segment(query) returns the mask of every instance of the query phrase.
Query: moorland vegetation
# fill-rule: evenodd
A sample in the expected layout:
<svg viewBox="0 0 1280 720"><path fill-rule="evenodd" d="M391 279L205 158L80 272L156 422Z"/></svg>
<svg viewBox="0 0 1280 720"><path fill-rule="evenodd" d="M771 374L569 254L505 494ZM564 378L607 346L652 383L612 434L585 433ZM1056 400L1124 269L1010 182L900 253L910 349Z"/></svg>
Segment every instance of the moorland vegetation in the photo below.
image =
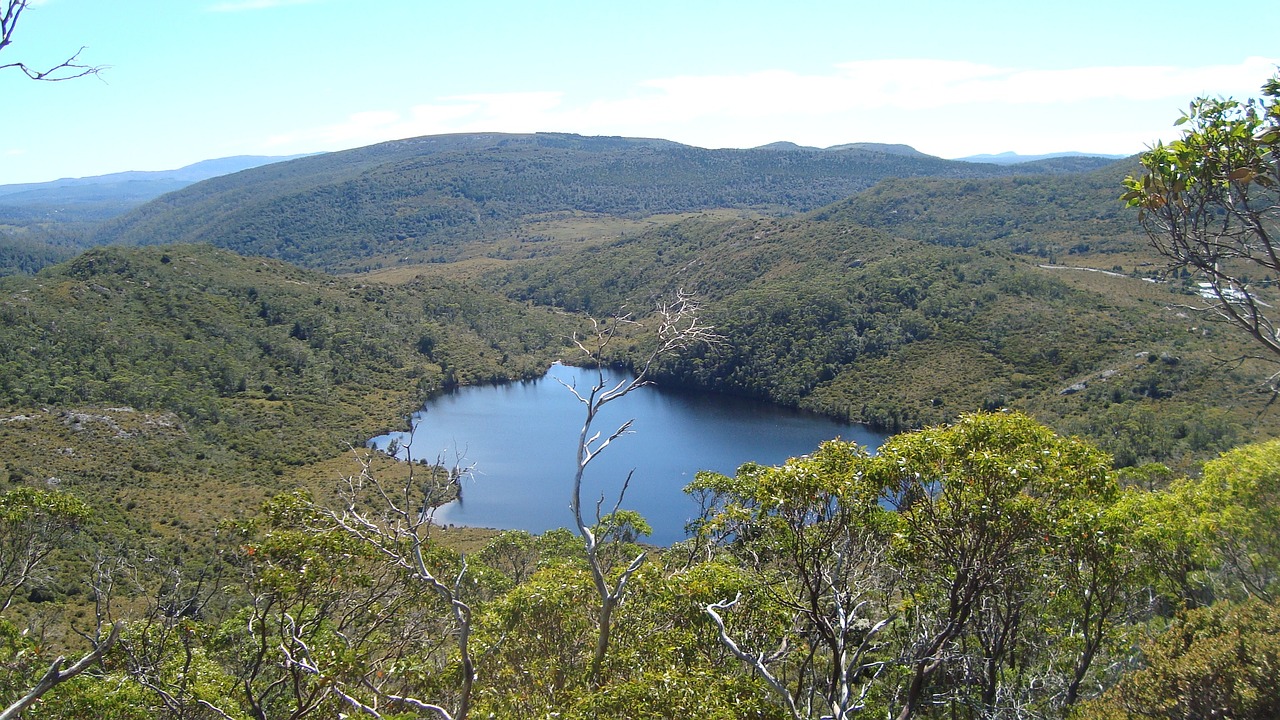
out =
<svg viewBox="0 0 1280 720"><path fill-rule="evenodd" d="M575 717L1274 718L1280 630L1280 451L1270 378L1276 358L1217 317L1233 293L1204 293L1202 267L1161 253L1160 232L1118 200L1128 177L1173 172L1159 149L1139 160L1001 168L955 163L878 145L819 150L780 146L722 154L664 142L551 135L424 138L272 165L196 184L116 218L60 232L52 221L2 226L8 276L0 284L0 704L31 718ZM862 422L895 433L876 454L836 439L777 468L747 463L733 476L702 473L688 488L704 508L685 541L666 548L644 547L644 518L577 499L579 527L541 534L437 528L430 511L450 499L461 468L396 461L358 449L442 387L536 376L554 359L623 366L665 385L752 396ZM1128 186L1143 213L1251 201L1262 235L1274 232L1277 105L1273 82L1255 104L1193 108L1178 168L1194 167L1200 132L1248 121L1246 165ZM667 345L655 304L693 294L714 342ZM1274 307L1274 269L1233 255L1219 284ZM57 236L77 254L59 265L47 239ZM632 322L594 323L626 308Z"/></svg>

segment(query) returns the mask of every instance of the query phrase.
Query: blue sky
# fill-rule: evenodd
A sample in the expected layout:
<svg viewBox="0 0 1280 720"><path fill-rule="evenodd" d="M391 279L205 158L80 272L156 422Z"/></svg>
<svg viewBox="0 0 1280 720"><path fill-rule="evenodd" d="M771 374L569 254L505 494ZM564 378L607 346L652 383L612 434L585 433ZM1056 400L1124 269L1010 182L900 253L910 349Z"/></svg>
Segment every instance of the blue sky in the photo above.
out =
<svg viewBox="0 0 1280 720"><path fill-rule="evenodd" d="M108 66L100 78L36 84L14 71L0 72L0 184L178 167L205 159L245 154L278 155L334 150L424 134L482 131L551 131L664 138L704 147L749 147L781 140L822 147L849 142L905 143L942 158L1008 151L1030 154L1071 150L1117 154L1138 152L1157 139L1177 136L1171 123L1194 96L1252 96L1280 62L1280 3L1260 3L1214 14L1206 2L933 2L648 0L638 3L470 0L33 0L1 61L51 66L83 45L82 61Z"/></svg>

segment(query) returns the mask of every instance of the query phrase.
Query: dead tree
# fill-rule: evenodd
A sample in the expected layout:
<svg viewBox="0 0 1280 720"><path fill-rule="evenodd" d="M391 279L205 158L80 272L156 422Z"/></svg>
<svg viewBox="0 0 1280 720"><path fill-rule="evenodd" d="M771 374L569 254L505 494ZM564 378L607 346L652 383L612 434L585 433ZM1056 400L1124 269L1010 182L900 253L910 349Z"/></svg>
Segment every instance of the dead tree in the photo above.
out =
<svg viewBox="0 0 1280 720"><path fill-rule="evenodd" d="M82 47L69 57L44 70L36 69L23 62L12 62L0 64L0 70L15 68L25 74L28 78L39 81L63 81L101 73L103 66L93 66L80 63L79 56L86 49ZM6 0L3 11L0 15L0 51L4 51L13 41L16 28L23 13L29 5L29 0Z"/></svg>
<svg viewBox="0 0 1280 720"><path fill-rule="evenodd" d="M672 302L659 306L654 316L657 323L655 345L635 368L634 377L614 383L607 383L602 369L611 345L623 327L639 324L628 315L617 315L603 324L592 318L592 332L585 338L575 336L574 341L585 357L586 362L600 369L594 383L585 392L565 384L584 407L585 415L577 442L575 471L570 506L578 531L584 542L587 560L600 603L597 613L598 636L590 671L591 683L597 686L610 641L614 611L623 598L628 582L644 563L647 554L639 552L616 579L610 581L606 564L600 555L601 541L596 530L603 518L601 511L604 499L597 502L594 522L589 522L583 509L584 477L588 467L612 442L630 431L632 421L628 420L602 439L602 433L593 428L603 406L622 398L648 383L651 370L661 358L700 344L714 344L720 341L713 328L704 324L700 316L700 306L694 297L681 291ZM614 505L613 513L618 511L630 480L630 473Z"/></svg>
<svg viewBox="0 0 1280 720"><path fill-rule="evenodd" d="M464 557L452 577L442 577L428 559L434 509L449 499L450 493L441 491L442 484L455 485L466 470L458 466L446 471L438 466L431 469L431 477L424 481L417 478L411 456L407 465L410 471L403 482L390 487L380 481L370 469L368 460L361 458L362 468L359 474L346 480L341 493L345 505L339 510L321 509L333 529L346 533L364 543L405 576L436 595L448 606L452 621L450 632L458 655L459 673L457 696L451 708L393 692L369 682L364 685L379 697L394 704L431 712L446 720L465 720L470 712L472 690L477 677L476 660L471 649L472 609L463 596L463 583L469 571ZM320 675L321 671L304 643L296 643L289 661L305 671ZM374 717L381 717L376 706L362 702L338 686L334 691L354 709Z"/></svg>

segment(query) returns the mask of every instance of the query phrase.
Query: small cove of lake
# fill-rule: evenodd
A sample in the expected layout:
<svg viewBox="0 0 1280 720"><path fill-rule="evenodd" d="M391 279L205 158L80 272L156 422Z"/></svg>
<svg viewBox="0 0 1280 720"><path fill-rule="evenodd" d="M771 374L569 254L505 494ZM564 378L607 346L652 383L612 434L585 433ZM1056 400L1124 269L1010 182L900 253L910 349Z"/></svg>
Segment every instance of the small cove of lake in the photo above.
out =
<svg viewBox="0 0 1280 720"><path fill-rule="evenodd" d="M631 377L618 372L555 365L543 377L531 381L464 387L432 398L410 421L414 432L384 435L370 440L370 446L383 450L395 439L414 459L473 468L470 477L462 482L462 500L438 509L436 519L440 523L542 532L550 529L574 526L569 504L577 438L584 418L584 407L561 382L585 391L602 376L610 385ZM837 437L875 449L885 437L862 426L752 400L714 394L669 390L646 386L606 406L592 427L606 437L631 418L633 431L617 439L588 467L584 482L583 506L593 518L596 501L603 497L602 514L611 511L628 472L635 472L621 508L638 511L654 528L650 541L664 546L685 538L685 524L699 513L696 501L682 491L700 469L732 475L741 464L752 461L777 466L789 458L813 452L821 442Z"/></svg>

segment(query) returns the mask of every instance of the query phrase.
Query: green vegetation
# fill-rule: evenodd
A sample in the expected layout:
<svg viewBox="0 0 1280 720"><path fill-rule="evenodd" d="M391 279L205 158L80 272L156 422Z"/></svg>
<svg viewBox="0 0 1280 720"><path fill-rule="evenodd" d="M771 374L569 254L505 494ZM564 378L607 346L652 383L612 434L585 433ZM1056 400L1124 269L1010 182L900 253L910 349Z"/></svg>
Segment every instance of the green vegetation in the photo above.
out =
<svg viewBox="0 0 1280 720"><path fill-rule="evenodd" d="M1090 171L1069 175L1022 174L1016 177L968 180L961 182L933 178L890 179L831 208L862 224L941 245L997 247L1052 262L1068 262L1078 255L1115 255L1146 250L1146 241L1134 226L1133 216L1114 200L1120 180L1137 165L1132 161L1120 161Z"/></svg>
<svg viewBox="0 0 1280 720"><path fill-rule="evenodd" d="M54 482L80 490L149 521L206 527L235 510L253 508L263 496L313 476L312 467L340 456L377 432L399 427L429 393L452 385L534 376L556 357L572 331L572 319L472 291L463 282L423 282L396 288L316 274L274 261L247 259L207 247L176 246L152 249L98 249L32 278L9 278L0 283L0 445L5 453L0 483Z"/></svg>
<svg viewBox="0 0 1280 720"><path fill-rule="evenodd" d="M885 152L877 146L822 150L792 147L745 150L706 150L664 141L541 133L533 135L476 134L417 138L282 163L214 179L171 194L101 228L94 243L207 242L245 254L268 256L307 266L350 271L372 269L402 262L447 262L479 254L478 247L517 233L526 220L546 213L571 212L631 217L731 208L781 213L809 210L851 195L889 177L987 177L1009 175L1008 168L951 161L915 153Z"/></svg>
<svg viewBox="0 0 1280 720"><path fill-rule="evenodd" d="M423 138L274 165L193 186L142 208L97 236L147 247L99 247L30 276L0 277L0 704L10 707L45 678L63 679L25 713L40 718L522 717L993 718L1273 717L1280 554L1280 444L1266 364L1250 359L1250 342L1185 310L1201 297L1192 275L1165 271L1116 196L1129 161L1098 168L1078 161L1012 169L942 161L894 147L702 151L668 142L544 135ZM747 463L733 476L701 474L689 488L704 508L684 543L647 549L645 518L602 501L593 520L575 492L576 530L462 535L434 524L431 511L455 497L459 470L349 450L395 426L428 394L455 385L535 376L570 348L583 337L595 360L640 369L663 384L754 396L896 431L878 452L834 441L776 468ZM71 227L34 220L1 228L7 268L26 273L84 241ZM665 352L655 299L687 298L724 341ZM1260 193L1271 187L1234 169L1205 186ZM385 266L379 277L323 274L284 261L348 270ZM629 309L637 322L602 326L587 320ZM58 675L61 653L86 659L75 677ZM579 462L601 448L587 418ZM277 259L254 258L173 239L200 240Z"/></svg>
<svg viewBox="0 0 1280 720"><path fill-rule="evenodd" d="M61 248L44 241L27 238L13 238L0 235L0 276L16 274L32 274L43 268L70 258L77 254L76 250Z"/></svg>
<svg viewBox="0 0 1280 720"><path fill-rule="evenodd" d="M896 238L857 223L857 208L842 202L805 216L782 219L693 218L638 235L593 243L578 252L516 261L479 273L476 281L519 300L600 314L619 306L642 307L681 288L695 293L705 301L707 319L728 339L721 347L686 354L658 367L659 382L758 397L896 431L948 420L973 409L1019 408L1059 428L1093 438L1125 465L1154 461L1186 464L1249 439L1266 437L1275 420L1265 413L1264 372L1256 365L1228 367L1223 363L1248 351L1240 339L1187 317L1178 306L1188 303L1190 291L1182 282L1152 282L1139 277L1041 267L1042 261L983 243L966 247Z"/></svg>
<svg viewBox="0 0 1280 720"><path fill-rule="evenodd" d="M992 413L893 437L876 454L836 441L776 468L745 464L734 477L702 473L688 490L703 498L704 512L691 538L636 567L634 535L600 528L597 556L609 578L629 567L626 600L616 606L607 654L597 663L597 596L582 538L569 531L501 534L466 558L446 548L419 503L436 504L449 474L428 470L391 482L366 465L328 502L296 491L271 498L254 517L222 525L205 565L121 553L121 536L98 512L64 492L18 488L0 496L0 529L8 548L60 546L117 553L84 573L97 608L72 622L91 639L117 617L127 620L100 665L51 691L31 717L304 718L355 712L372 717L668 717L757 718L1146 717L1271 717L1280 707L1267 666L1275 660L1275 509L1280 506L1280 441L1239 448L1211 463L1202 477L1179 479L1166 489L1121 488L1105 454L1016 413ZM52 652L6 619L0 625L0 701L10 703L44 671ZM45 554L32 566L54 570L67 559ZM5 576L6 587L26 591L38 582ZM41 606L29 597L14 606L20 618Z"/></svg>

